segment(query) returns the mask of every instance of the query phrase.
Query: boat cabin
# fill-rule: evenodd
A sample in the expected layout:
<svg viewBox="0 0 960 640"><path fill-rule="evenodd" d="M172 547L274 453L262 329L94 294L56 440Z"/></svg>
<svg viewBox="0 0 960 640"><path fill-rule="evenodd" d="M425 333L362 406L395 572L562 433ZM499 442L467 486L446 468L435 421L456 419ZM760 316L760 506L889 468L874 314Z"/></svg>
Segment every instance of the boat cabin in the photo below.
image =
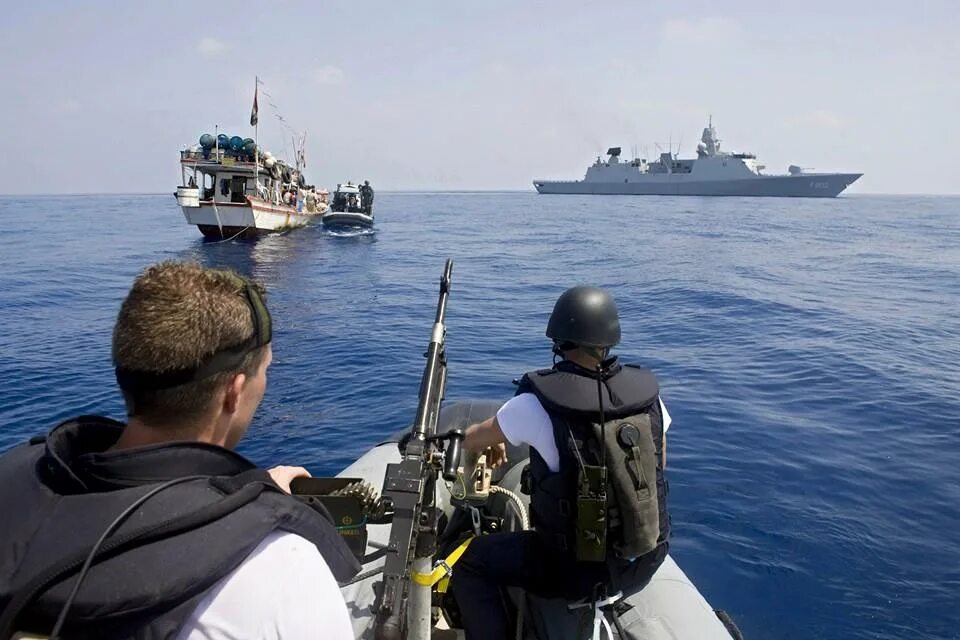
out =
<svg viewBox="0 0 960 640"><path fill-rule="evenodd" d="M228 138L221 134L220 138L226 139L224 147L220 145L221 140L214 141L212 149L208 146L213 137L208 134L200 138L201 145L195 145L181 152L182 187L178 189L179 193L197 189L198 205L236 206L248 204L250 198L257 198L274 205L286 205L299 207L304 203L326 203L328 194L325 190L318 191L313 187L305 184L305 180L300 170L273 157L271 153L259 150L252 139Z"/></svg>

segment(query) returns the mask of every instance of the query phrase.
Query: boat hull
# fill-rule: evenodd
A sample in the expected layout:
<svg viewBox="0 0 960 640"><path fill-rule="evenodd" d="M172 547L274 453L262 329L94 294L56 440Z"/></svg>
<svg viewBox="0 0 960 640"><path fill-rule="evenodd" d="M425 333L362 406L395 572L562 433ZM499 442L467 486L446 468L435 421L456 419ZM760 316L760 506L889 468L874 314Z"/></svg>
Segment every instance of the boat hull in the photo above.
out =
<svg viewBox="0 0 960 640"><path fill-rule="evenodd" d="M669 175L659 176L655 179L626 179L622 182L561 181L535 180L533 184L540 194L651 195L682 196L812 197L828 198L837 196L863 175L858 173L832 173L773 176L760 176L744 179L718 180L695 180L686 175Z"/></svg>
<svg viewBox="0 0 960 640"><path fill-rule="evenodd" d="M201 201L198 207L181 206L187 222L198 227L203 235L211 238L250 237L302 227L321 218L323 213L298 212L294 207L255 201L244 203L211 203L207 201Z"/></svg>
<svg viewBox="0 0 960 640"><path fill-rule="evenodd" d="M322 224L326 227L339 226L363 227L368 228L373 226L374 219L373 216L358 212L337 212L331 211L324 214L321 219Z"/></svg>

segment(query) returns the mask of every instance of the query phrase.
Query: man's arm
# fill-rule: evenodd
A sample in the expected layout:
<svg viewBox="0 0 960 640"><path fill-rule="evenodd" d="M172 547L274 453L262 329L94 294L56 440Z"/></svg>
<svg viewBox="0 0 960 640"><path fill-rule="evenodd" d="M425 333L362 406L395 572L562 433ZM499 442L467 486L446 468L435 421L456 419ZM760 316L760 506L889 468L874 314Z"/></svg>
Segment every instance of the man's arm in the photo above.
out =
<svg viewBox="0 0 960 640"><path fill-rule="evenodd" d="M662 458L661 462L662 462L661 468L666 470L667 448L667 442L666 433L664 433L662 437Z"/></svg>
<svg viewBox="0 0 960 640"><path fill-rule="evenodd" d="M501 429L495 414L494 416L482 422L471 425L466 429L463 446L468 451L474 453L479 453L492 446L505 443L506 438Z"/></svg>
<svg viewBox="0 0 960 640"><path fill-rule="evenodd" d="M286 493L291 493L291 481L298 477L311 477L311 475L304 467L284 466L276 466L267 471L275 483Z"/></svg>
<svg viewBox="0 0 960 640"><path fill-rule="evenodd" d="M477 456L481 452L487 451L487 463L492 468L496 468L507 462L506 443L507 439L500 426L496 414L483 422L469 426L466 430L463 444L465 451L473 457Z"/></svg>

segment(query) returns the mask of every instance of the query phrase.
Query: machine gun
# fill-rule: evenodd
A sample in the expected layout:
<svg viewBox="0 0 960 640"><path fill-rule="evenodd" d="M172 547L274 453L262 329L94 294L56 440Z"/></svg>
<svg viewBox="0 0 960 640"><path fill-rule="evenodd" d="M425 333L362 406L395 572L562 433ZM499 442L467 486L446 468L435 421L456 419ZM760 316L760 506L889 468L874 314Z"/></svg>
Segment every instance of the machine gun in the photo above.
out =
<svg viewBox="0 0 960 640"><path fill-rule="evenodd" d="M375 637L379 640L400 640L405 637L429 639L431 622L431 587L413 583L411 573L430 573L436 548L438 512L436 507L435 490L438 473L451 482L457 478L464 432L455 430L442 434L436 434L437 421L446 386L447 368L445 349L445 316L453 263L447 259L440 283L440 294L420 386L416 418L402 449L402 462L387 465L381 497L393 512L389 542L386 549L384 568L376 605Z"/></svg>

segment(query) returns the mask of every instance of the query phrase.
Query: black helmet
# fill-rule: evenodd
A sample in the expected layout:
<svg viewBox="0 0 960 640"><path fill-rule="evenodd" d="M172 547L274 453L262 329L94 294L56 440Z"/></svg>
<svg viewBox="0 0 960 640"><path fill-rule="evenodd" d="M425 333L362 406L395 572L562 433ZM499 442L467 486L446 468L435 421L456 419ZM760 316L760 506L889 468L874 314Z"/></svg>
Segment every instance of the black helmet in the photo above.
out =
<svg viewBox="0 0 960 640"><path fill-rule="evenodd" d="M621 338L621 334L617 309L612 295L603 289L587 286L576 286L565 291L557 300L547 326L546 335L558 344L572 343L578 346L608 348L618 344Z"/></svg>

